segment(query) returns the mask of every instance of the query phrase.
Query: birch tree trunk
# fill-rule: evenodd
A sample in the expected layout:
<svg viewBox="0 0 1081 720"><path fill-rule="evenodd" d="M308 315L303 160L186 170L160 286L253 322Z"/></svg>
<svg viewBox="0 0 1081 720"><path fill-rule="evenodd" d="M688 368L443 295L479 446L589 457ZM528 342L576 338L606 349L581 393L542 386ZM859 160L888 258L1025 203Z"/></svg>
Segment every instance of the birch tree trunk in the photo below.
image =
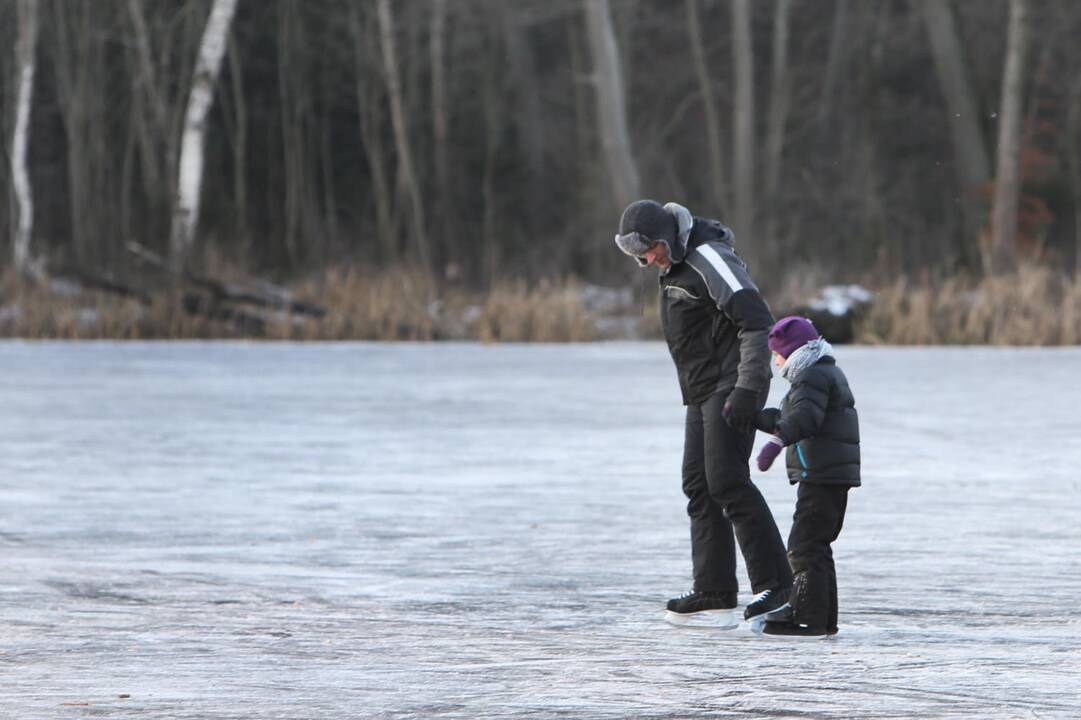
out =
<svg viewBox="0 0 1081 720"><path fill-rule="evenodd" d="M18 33L16 48L17 94L15 120L11 148L11 169L17 220L13 246L13 260L16 271L23 276L32 276L31 243L33 227L33 196L27 164L31 113L36 62L36 50L38 30L38 0L20 0L17 7Z"/></svg>
<svg viewBox="0 0 1081 720"><path fill-rule="evenodd" d="M706 133L709 152L709 164L712 189L711 195L715 204L713 212L722 215L727 205L727 189L723 171L723 163L720 118L702 40L701 27L698 10L698 0L685 0L688 26L688 35L694 62L706 120Z"/></svg>
<svg viewBox="0 0 1081 720"><path fill-rule="evenodd" d="M430 280L432 271L431 254L426 232L423 207L415 174L411 147L404 116L402 90L394 40L393 21L389 0L379 0L377 8L384 68L391 114L392 125L399 162L399 178L408 196L411 210L410 219L410 230L426 277Z"/></svg>
<svg viewBox="0 0 1081 720"><path fill-rule="evenodd" d="M974 241L984 222L985 204L976 191L991 181L991 165L979 119L976 95L969 77L951 5L947 2L928 2L916 0L915 4L921 12L931 44L932 53L945 101L950 129L957 177L961 186L963 231L962 258L968 260L971 253L968 248L975 245Z"/></svg>
<svg viewBox="0 0 1081 720"><path fill-rule="evenodd" d="M180 155L176 197L172 217L170 240L170 259L174 270L180 271L186 264L198 223L204 163L206 119L214 97L214 90L224 54L237 0L214 0L202 38L194 71L184 123Z"/></svg>
<svg viewBox="0 0 1081 720"><path fill-rule="evenodd" d="M607 0L583 0L586 14L587 28L594 66L593 78L597 95L597 115L600 137L610 175L613 198L621 209L640 196L640 181L632 150L627 120L626 104L619 52L616 42Z"/></svg>
<svg viewBox="0 0 1081 720"><path fill-rule="evenodd" d="M750 0L732 0L733 44L733 59L735 72L734 145L735 202L734 227L737 238L741 236L754 242L755 158L755 120L754 63L751 30L751 11Z"/></svg>
<svg viewBox="0 0 1081 720"><path fill-rule="evenodd" d="M1021 185L1021 136L1023 107L1023 87L1029 49L1031 44L1028 0L1011 0L1006 63L1003 74L999 123L994 200L992 215L990 250L987 265L991 274L1000 274L1013 269L1016 259L1016 238Z"/></svg>

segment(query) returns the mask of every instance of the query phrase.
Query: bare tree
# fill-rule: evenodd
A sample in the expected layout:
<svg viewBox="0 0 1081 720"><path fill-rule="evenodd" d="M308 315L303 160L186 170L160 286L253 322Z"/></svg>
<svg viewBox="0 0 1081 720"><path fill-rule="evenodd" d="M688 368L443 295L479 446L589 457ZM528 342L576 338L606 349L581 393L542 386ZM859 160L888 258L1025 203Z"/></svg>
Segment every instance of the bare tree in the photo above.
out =
<svg viewBox="0 0 1081 720"><path fill-rule="evenodd" d="M517 11L511 3L504 9L505 41L503 45L507 59L507 79L502 82L503 92L511 94L512 113L517 149L524 158L527 175L523 188L530 197L541 197L545 191L543 175L545 171L544 138L544 128L545 116L541 99L537 90L538 83L536 58L531 38L531 16ZM538 206L532 205L523 214L523 220L532 221L535 217L534 209Z"/></svg>
<svg viewBox="0 0 1081 720"><path fill-rule="evenodd" d="M708 149L712 196L715 206L714 212L722 213L727 205L727 189L723 171L723 163L720 118L703 42L698 7L699 0L685 0L688 28L688 34L706 121L706 134Z"/></svg>
<svg viewBox="0 0 1081 720"><path fill-rule="evenodd" d="M931 43L932 52L946 105L954 155L956 172L962 198L962 219L965 230L962 245L962 257L966 257L969 244L983 225L983 203L977 191L991 181L990 160L980 123L976 93L969 77L959 36L956 29L953 9L949 2L918 2L914 2L921 12Z"/></svg>
<svg viewBox="0 0 1081 720"><path fill-rule="evenodd" d="M496 281L500 258L500 245L497 241L498 199L495 174L495 167L505 124L500 120L503 110L500 90L496 73L495 62L487 62L483 73L482 90L485 124L485 144L484 167L481 185L481 192L483 201L482 228L483 262L484 274L490 290ZM494 43L498 48L498 41Z"/></svg>
<svg viewBox="0 0 1081 720"><path fill-rule="evenodd" d="M429 31L429 55L431 79L431 96L432 130L437 220L444 227L448 219L449 197L449 175L447 142L448 132L448 119L445 64L446 60L445 43L447 8L446 0L433 0Z"/></svg>
<svg viewBox="0 0 1081 720"><path fill-rule="evenodd" d="M103 249L94 242L108 235L105 229L108 211L101 196L107 184L103 176L104 144L99 140L106 135L103 106L104 62L103 42L95 27L100 18L92 8L78 4L54 3L50 33L56 58L51 64L55 74L58 101L66 146L65 159L71 245L71 254L76 261L84 262L92 258L99 259Z"/></svg>
<svg viewBox="0 0 1081 720"><path fill-rule="evenodd" d="M237 0L214 0L201 41L187 105L179 163L179 172L170 239L170 260L174 270L181 270L186 264L198 222L203 175L206 123L206 118L213 100L215 87L226 46Z"/></svg>
<svg viewBox="0 0 1081 720"><path fill-rule="evenodd" d="M0 1L0 46L19 51L0 53L0 132L5 150L0 168L0 223L11 230L7 257L51 254L55 272L81 268L120 275L135 266L119 251L135 239L168 256L175 238L185 254L206 235L230 258L244 258L282 275L371 258L425 267L433 281L443 259L461 257L458 279L481 288L494 274L580 272L594 282L621 281L605 248L579 242L611 226L613 206L644 194L688 198L713 207L735 226L751 261L813 259L825 273L950 271L991 264L991 227L1008 252L1036 227L1039 257L1073 259L1081 229L1081 108L1075 82L1080 60L1081 3L1053 0L1054 22L1032 39L1041 49L1019 69L1004 73L1009 3L907 0L903 2L698 0L667 4L642 0L423 0L419 2L302 0L236 4L218 77L209 74L200 52L214 0L181 3L144 0L36 1L39 24L32 102L20 102L20 34L29 0ZM1019 141L1008 142L1016 114L1002 107L1001 142L990 136L1004 75L1026 79ZM1018 216L1013 230L989 212L996 171L1000 193L1023 183L1021 202L1002 200L996 209ZM193 90L213 78L216 90L203 93L202 124L194 120ZM18 224L33 219L29 251ZM21 210L31 180L33 211ZM18 150L15 131L29 138L28 150ZM543 230L549 242L530 242Z"/></svg>
<svg viewBox="0 0 1081 720"><path fill-rule="evenodd" d="M426 274L430 279L432 271L431 253L426 232L423 206L414 170L412 151L406 125L401 84L394 38L394 25L389 0L378 0L378 12L380 38L392 125L398 157L399 181L408 196L411 210L410 227L421 265Z"/></svg>
<svg viewBox="0 0 1081 720"><path fill-rule="evenodd" d="M751 27L751 11L750 0L732 0L733 41L732 46L735 73L734 144L735 203L734 222L736 234L755 241L754 227L755 203L755 125L754 64Z"/></svg>
<svg viewBox="0 0 1081 720"><path fill-rule="evenodd" d="M785 134L791 91L791 85L788 58L788 43L791 0L777 0L773 25L770 100L764 161L765 177L763 197L768 204L774 205L778 199L780 184L780 177L785 140ZM765 239L775 253L779 252L777 232L777 212L769 214Z"/></svg>
<svg viewBox="0 0 1081 720"><path fill-rule="evenodd" d="M382 68L378 53L373 49L378 46L378 37L366 34L359 7L351 3L349 13L349 23L354 62L354 74L360 135L367 160L371 190L369 194L374 202L375 220L375 230L384 257L389 260L398 260L397 236L398 232L396 215L394 211L390 182L387 175L383 138L382 88L386 85L369 81L374 68Z"/></svg>
<svg viewBox="0 0 1081 720"><path fill-rule="evenodd" d="M38 0L19 0L17 11L18 38L16 44L17 95L14 127L11 148L11 169L17 218L17 222L13 246L13 258L14 266L21 276L32 275L31 242L33 227L33 196L27 163L35 70L38 29Z"/></svg>
<svg viewBox="0 0 1081 720"><path fill-rule="evenodd" d="M1031 40L1030 33L1028 0L1011 0L1006 62L1003 70L997 153L996 175L989 255L985 261L985 267L992 275L1009 271L1015 264L1018 215L1021 187L1021 134L1023 115L1023 86Z"/></svg>
<svg viewBox="0 0 1081 720"><path fill-rule="evenodd" d="M277 4L278 24L278 57L277 70L280 116L283 202L282 245L291 265L297 263L303 255L301 235L308 238L314 237L316 225L308 198L313 185L310 175L311 164L306 153L308 147L306 127L312 115L311 84L304 50L306 43L300 5L296 0L282 0Z"/></svg>
<svg viewBox="0 0 1081 720"><path fill-rule="evenodd" d="M597 119L601 141L608 167L613 196L618 206L623 207L640 196L640 183L638 171L634 160L627 120L627 114L620 59L607 0L583 0L586 14L586 23L594 67L593 78L597 94Z"/></svg>
<svg viewBox="0 0 1081 720"><path fill-rule="evenodd" d="M824 132L826 122L833 112L837 84L851 40L848 36L847 29L851 0L836 0L826 64L824 71L823 85L818 107L817 121L820 132Z"/></svg>
<svg viewBox="0 0 1081 720"><path fill-rule="evenodd" d="M588 172L588 164L586 159L589 155L588 151L593 133L587 94L587 85L585 79L588 75L587 62L583 48L581 23L575 19L566 22L566 41L569 51L568 55L571 83L573 90L573 103L575 122L576 151L575 155L579 160L575 165L579 182L583 182Z"/></svg>
<svg viewBox="0 0 1081 720"><path fill-rule="evenodd" d="M247 175L248 120L247 103L243 82L243 71L240 61L239 52L234 41L228 49L230 67L229 71L233 124L231 136L233 155L233 200L235 208L236 227L241 241L246 246L250 241L250 233L248 228L249 214Z"/></svg>
<svg viewBox="0 0 1081 720"><path fill-rule="evenodd" d="M1081 77L1078 77L1073 84L1070 95L1066 133L1066 147L1068 155L1067 159L1070 175L1070 180L1074 209L1074 279L1081 279Z"/></svg>
<svg viewBox="0 0 1081 720"><path fill-rule="evenodd" d="M172 174L172 168L167 165L167 171L163 172L158 161L159 154L155 146L164 139L172 136L170 129L170 116L163 86L158 75L152 53L152 41L145 14L145 3L140 0L128 0L127 7L133 30L138 66L133 96L136 116L133 120L136 129L135 134L141 145L140 156L147 193L152 196L166 195L171 198L172 178L163 180L163 175L167 177ZM173 155L171 146L165 154L166 164L171 161ZM162 193L163 186L170 188L170 192Z"/></svg>

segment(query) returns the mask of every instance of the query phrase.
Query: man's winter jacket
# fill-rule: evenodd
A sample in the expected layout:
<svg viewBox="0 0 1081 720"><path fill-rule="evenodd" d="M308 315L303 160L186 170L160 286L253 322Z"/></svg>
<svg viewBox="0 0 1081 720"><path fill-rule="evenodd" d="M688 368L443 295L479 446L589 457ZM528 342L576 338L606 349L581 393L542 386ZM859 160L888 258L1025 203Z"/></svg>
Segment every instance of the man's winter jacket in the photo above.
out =
<svg viewBox="0 0 1081 720"><path fill-rule="evenodd" d="M700 405L714 393L740 387L756 392L760 402L764 402L771 377L767 334L775 319L749 275L745 265L733 249L733 232L716 220L693 218L684 209L685 217L679 218L681 235L688 233L686 256L660 277L660 314L666 340L676 367L684 405Z"/></svg>
<svg viewBox="0 0 1081 720"><path fill-rule="evenodd" d="M777 435L787 447L786 462L790 483L809 482L857 487L861 485L858 417L847 379L832 356L827 355L801 372L782 402L779 410L766 410L759 413L758 429Z"/></svg>

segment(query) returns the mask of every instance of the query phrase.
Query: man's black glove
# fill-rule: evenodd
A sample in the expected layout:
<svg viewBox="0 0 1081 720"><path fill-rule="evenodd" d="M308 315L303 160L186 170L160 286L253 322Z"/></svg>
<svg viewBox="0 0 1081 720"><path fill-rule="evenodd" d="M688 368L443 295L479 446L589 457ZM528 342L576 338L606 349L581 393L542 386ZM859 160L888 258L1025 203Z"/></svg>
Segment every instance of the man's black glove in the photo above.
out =
<svg viewBox="0 0 1081 720"><path fill-rule="evenodd" d="M780 410L777 408L767 408L760 411L756 414L755 423L756 428L763 432L773 434L776 428L776 425L780 418Z"/></svg>
<svg viewBox="0 0 1081 720"><path fill-rule="evenodd" d="M758 407L757 396L756 392L745 388L735 387L728 396L722 411L723 416L732 428L743 431L753 430Z"/></svg>

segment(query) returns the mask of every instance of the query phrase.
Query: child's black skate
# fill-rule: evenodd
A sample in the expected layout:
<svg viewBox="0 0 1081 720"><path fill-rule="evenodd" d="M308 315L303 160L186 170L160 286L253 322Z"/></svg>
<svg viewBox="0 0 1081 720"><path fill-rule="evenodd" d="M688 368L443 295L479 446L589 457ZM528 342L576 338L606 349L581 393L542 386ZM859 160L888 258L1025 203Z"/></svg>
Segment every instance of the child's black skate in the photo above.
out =
<svg viewBox="0 0 1081 720"><path fill-rule="evenodd" d="M819 628L795 622L790 604L786 603L774 610L756 617L751 626L752 631L759 635L766 635L799 638L823 638L836 635L838 631L837 627Z"/></svg>
<svg viewBox="0 0 1081 720"><path fill-rule="evenodd" d="M787 603L790 588L787 587L783 588L774 588L768 589L759 594L745 609L744 614L744 620L750 620L775 610L781 607Z"/></svg>
<svg viewBox="0 0 1081 720"><path fill-rule="evenodd" d="M665 619L671 624L710 627L720 629L734 629L739 623L736 593L691 591L668 601Z"/></svg>
<svg viewBox="0 0 1081 720"><path fill-rule="evenodd" d="M826 627L814 627L790 621L770 621L768 620L763 623L761 632L763 635L792 637L797 638L826 638L829 634Z"/></svg>

